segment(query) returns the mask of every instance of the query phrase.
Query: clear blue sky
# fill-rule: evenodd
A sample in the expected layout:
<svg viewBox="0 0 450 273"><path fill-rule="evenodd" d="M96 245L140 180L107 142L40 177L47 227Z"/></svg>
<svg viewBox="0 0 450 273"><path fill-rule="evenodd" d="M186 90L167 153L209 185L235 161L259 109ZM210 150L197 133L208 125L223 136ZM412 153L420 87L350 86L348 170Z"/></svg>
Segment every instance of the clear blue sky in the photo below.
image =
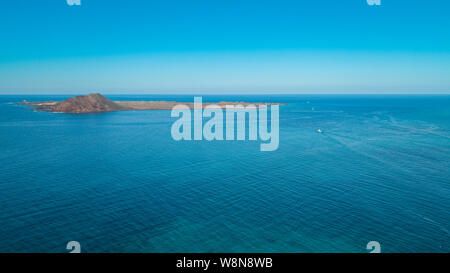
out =
<svg viewBox="0 0 450 273"><path fill-rule="evenodd" d="M76 94L96 91L106 93L450 93L450 0L381 0L382 6L369 6L365 0L270 0L81 0L81 6L68 6L65 0L2 0L0 6L0 93L5 94Z"/></svg>

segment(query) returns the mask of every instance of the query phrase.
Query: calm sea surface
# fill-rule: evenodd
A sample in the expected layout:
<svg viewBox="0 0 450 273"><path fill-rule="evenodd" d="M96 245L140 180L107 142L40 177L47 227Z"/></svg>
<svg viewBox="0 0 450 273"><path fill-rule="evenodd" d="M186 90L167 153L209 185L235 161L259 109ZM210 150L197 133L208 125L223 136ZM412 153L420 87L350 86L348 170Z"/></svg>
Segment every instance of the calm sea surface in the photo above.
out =
<svg viewBox="0 0 450 273"><path fill-rule="evenodd" d="M382 252L450 252L450 96L303 96L204 96L202 101L223 101L284 102L289 105L280 107L280 146L276 152L260 152L260 141L173 141L169 130L175 119L170 117L170 111L134 111L79 115L36 112L11 103L23 100L63 100L64 96L0 96L0 252L66 252L67 241L79 241L83 252L367 252L366 246L369 241L380 241ZM114 100L175 100L193 102L193 96L107 96Z"/></svg>

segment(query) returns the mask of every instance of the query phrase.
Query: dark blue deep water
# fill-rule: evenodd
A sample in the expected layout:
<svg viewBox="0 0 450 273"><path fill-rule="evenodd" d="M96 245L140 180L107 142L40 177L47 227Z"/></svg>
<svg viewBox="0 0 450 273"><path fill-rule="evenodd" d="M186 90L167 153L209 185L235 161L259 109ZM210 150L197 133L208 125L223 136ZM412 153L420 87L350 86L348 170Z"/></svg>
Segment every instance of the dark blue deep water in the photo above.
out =
<svg viewBox="0 0 450 273"><path fill-rule="evenodd" d="M284 102L289 104L280 108L280 146L276 152L260 152L260 141L229 142L185 141L177 142L171 139L170 128L175 119L170 117L170 111L136 111L78 115L37 112L11 103L23 100L63 100L66 96L0 96L0 252L66 252L67 241L80 241L83 252L367 252L366 245L369 241L380 241L382 252L450 252L450 96L303 96L204 96L203 101L256 101ZM108 96L114 100L168 100L193 101L193 96Z"/></svg>

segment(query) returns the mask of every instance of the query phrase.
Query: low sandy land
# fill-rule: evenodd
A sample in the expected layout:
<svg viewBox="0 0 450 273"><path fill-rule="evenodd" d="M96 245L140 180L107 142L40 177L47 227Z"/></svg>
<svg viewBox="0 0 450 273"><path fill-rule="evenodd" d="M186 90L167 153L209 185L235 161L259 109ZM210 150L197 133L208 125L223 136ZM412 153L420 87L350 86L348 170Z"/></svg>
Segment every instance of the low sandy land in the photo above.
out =
<svg viewBox="0 0 450 273"><path fill-rule="evenodd" d="M190 109L194 109L194 103L183 102L169 101L115 101L113 102L126 109L135 110L171 110L174 106L179 105L187 105ZM212 105L216 105L220 108L224 108L228 105L242 105L244 106L255 105L255 107L258 105L282 105L284 104L266 103L259 103L237 102L226 102L222 101L217 103L203 103L202 108Z"/></svg>

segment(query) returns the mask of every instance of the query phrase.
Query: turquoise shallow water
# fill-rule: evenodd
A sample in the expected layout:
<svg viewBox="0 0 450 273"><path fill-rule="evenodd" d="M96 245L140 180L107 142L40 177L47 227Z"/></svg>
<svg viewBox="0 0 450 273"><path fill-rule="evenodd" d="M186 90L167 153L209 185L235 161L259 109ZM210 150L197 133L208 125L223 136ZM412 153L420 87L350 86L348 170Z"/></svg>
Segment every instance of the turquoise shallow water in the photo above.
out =
<svg viewBox="0 0 450 273"><path fill-rule="evenodd" d="M79 115L36 112L10 103L24 100L49 100L67 98L62 96L0 96L0 252L66 252L67 241L80 241L83 252L366 252L367 241L379 241L383 252L450 252L450 96L203 96L204 102L225 100L283 102L289 104L280 108L280 146L276 152L259 152L259 142L186 142L175 142L170 135L170 127L175 119L170 118L170 111L137 111ZM155 99L193 101L193 96L108 96L115 100L148 100ZM320 127L322 134L316 132Z"/></svg>

